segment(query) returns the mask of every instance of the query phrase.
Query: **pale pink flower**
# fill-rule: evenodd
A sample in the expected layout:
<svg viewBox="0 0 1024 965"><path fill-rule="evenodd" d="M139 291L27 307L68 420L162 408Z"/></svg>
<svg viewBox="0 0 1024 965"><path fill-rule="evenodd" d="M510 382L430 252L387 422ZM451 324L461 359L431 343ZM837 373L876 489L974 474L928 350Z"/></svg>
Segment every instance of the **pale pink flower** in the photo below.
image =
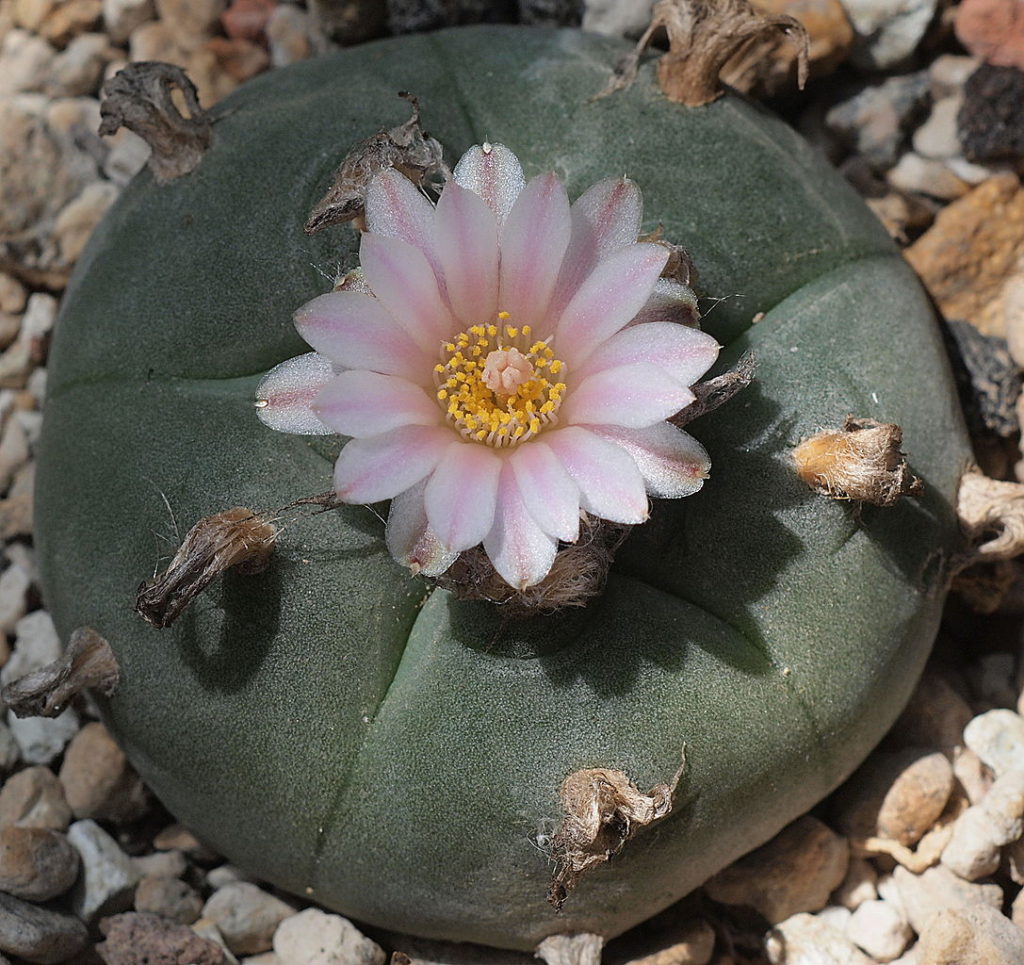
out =
<svg viewBox="0 0 1024 965"><path fill-rule="evenodd" d="M464 551L481 543L498 573L514 588L531 587L547 575L560 543L578 538L581 511L617 523L638 524L648 517L648 495L677 498L697 492L710 469L706 451L689 434L664 421L695 400L691 387L712 364L719 350L714 338L669 319L674 307L693 303L688 289L660 276L669 255L666 247L637 241L641 217L641 192L629 179L604 179L570 205L563 184L550 172L525 183L519 160L504 146L484 144L465 153L435 206L398 171L378 173L368 189L360 257L367 290L322 294L298 310L294 324L315 352L285 362L268 373L258 389L259 417L272 428L297 433L336 433L350 437L335 466L334 486L344 501L359 504L391 499L385 539L394 557L417 572L438 576Z"/></svg>

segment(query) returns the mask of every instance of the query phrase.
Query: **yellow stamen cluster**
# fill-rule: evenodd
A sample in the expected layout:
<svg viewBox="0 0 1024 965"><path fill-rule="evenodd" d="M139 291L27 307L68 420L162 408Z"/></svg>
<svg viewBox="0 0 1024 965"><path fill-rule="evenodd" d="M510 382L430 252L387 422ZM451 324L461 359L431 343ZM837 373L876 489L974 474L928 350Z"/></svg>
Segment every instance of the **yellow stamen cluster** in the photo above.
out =
<svg viewBox="0 0 1024 965"><path fill-rule="evenodd" d="M498 324L475 325L442 344L441 362L434 367L437 400L446 413L448 422L466 438L496 447L508 447L527 441L555 421L567 385L558 376L565 377L565 364L555 356L547 341L534 339L530 325L514 326L507 324L508 312L498 314ZM520 370L513 381L520 382L509 396L493 391L485 380L485 367L514 348L530 366L519 364Z"/></svg>

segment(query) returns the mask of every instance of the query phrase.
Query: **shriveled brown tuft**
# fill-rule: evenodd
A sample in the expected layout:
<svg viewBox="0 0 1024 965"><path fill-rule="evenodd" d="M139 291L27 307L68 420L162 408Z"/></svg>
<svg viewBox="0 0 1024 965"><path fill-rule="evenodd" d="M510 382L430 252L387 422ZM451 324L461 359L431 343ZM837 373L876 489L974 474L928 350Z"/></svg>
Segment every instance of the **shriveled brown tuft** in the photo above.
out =
<svg viewBox="0 0 1024 965"><path fill-rule="evenodd" d="M164 183L185 175L196 168L209 147L212 137L212 126L208 115L200 106L195 86L180 67L157 61L145 61L128 64L103 85L100 108L101 118L99 134L112 135L121 127L127 127L146 141L152 151L148 164L158 182ZM182 94L188 113L183 115L171 96L176 89Z"/></svg>
<svg viewBox="0 0 1024 965"><path fill-rule="evenodd" d="M140 586L136 600L136 611L148 622L159 629L170 626L193 599L203 591L217 575L232 567L237 567L239 572L256 573L266 568L277 538L277 531L264 516L244 507L236 507L200 520L189 531L168 568L156 579Z"/></svg>
<svg viewBox="0 0 1024 965"><path fill-rule="evenodd" d="M439 142L420 127L418 98L407 92L399 92L399 96L412 104L412 114L409 120L389 130L382 130L360 142L344 157L327 192L313 208L305 225L306 233L313 234L329 226L355 220L360 231L364 228L363 215L367 190L374 176L385 169L394 168L418 186L423 186L438 174L447 179L449 172L443 161L443 149Z"/></svg>
<svg viewBox="0 0 1024 965"><path fill-rule="evenodd" d="M660 28L668 34L669 50L658 62L657 74L660 87L670 101L693 107L702 106L718 98L723 91L719 74L733 55L760 37L781 35L797 47L797 84L802 90L807 78L810 40L806 28L793 16L764 14L755 10L747 0L659 0L654 4L651 22L632 53L618 66L609 83L597 98L628 88L636 80L640 56Z"/></svg>
<svg viewBox="0 0 1024 965"><path fill-rule="evenodd" d="M502 579L481 547L475 547L461 554L454 564L436 579L437 584L464 600L483 600L501 605L508 617L524 618L556 611L566 607L582 607L602 591L616 550L629 531L630 527L587 516L581 519L579 540L574 544L565 546L556 555L549 574L538 584L517 591Z"/></svg>
<svg viewBox="0 0 1024 965"><path fill-rule="evenodd" d="M646 793L641 792L624 772L605 768L585 769L570 774L560 787L559 798L565 816L552 841L552 851L557 867L548 894L548 900L558 911L582 876L621 852L627 841L641 829L667 816L672 810L674 793L685 767L685 747L682 761L670 784L657 784Z"/></svg>
<svg viewBox="0 0 1024 965"><path fill-rule="evenodd" d="M5 704L19 717L55 717L61 713L73 697L86 688L95 690L104 696L111 696L120 682L120 670L109 643L93 629L86 627L73 631L64 654L57 660L6 685L0 695Z"/></svg>
<svg viewBox="0 0 1024 965"><path fill-rule="evenodd" d="M803 442L793 450L793 457L799 477L816 492L834 499L849 500L885 507L894 505L904 495L918 496L924 489L921 480L914 476L901 449L902 431L901 426L848 416L842 429L822 431Z"/></svg>
<svg viewBox="0 0 1024 965"><path fill-rule="evenodd" d="M716 410L753 382L758 360L749 350L742 355L731 369L721 375L692 386L692 390L696 396L695 401L668 420L673 424L681 428L693 421Z"/></svg>

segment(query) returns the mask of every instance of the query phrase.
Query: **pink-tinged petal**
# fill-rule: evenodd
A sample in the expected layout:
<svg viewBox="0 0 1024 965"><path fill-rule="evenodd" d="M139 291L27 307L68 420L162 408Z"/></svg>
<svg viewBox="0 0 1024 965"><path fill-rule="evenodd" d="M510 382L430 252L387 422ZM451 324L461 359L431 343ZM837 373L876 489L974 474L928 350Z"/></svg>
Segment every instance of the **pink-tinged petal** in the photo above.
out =
<svg viewBox="0 0 1024 965"><path fill-rule="evenodd" d="M699 490L708 477L711 463L707 452L699 442L686 432L664 421L642 429L628 429L609 426L587 427L602 438L622 447L632 457L644 479L649 494L661 498L677 498L691 495Z"/></svg>
<svg viewBox="0 0 1024 965"><path fill-rule="evenodd" d="M435 235L435 253L445 281L449 302L456 317L465 325L491 321L497 310L499 252L498 247L498 227L493 213L478 195L450 180L445 187L437 206L434 229Z"/></svg>
<svg viewBox="0 0 1024 965"><path fill-rule="evenodd" d="M338 293L345 292L357 293L375 297L362 269L358 266L336 279L333 291Z"/></svg>
<svg viewBox="0 0 1024 965"><path fill-rule="evenodd" d="M499 225L503 224L525 184L525 180L521 165L514 153L502 144L487 144L472 147L460 159L453 172L453 181L481 197L493 212Z"/></svg>
<svg viewBox="0 0 1024 965"><path fill-rule="evenodd" d="M426 483L425 479L398 495L392 500L385 530L385 540L390 553L400 563L410 568L413 573L431 577L440 575L454 563L460 554L446 550L429 526L424 505L424 494Z"/></svg>
<svg viewBox="0 0 1024 965"><path fill-rule="evenodd" d="M425 507L430 526L447 550L458 552L479 544L490 530L494 520L499 476L503 460L494 449L478 443L453 442L447 448L438 467L427 484L424 496Z"/></svg>
<svg viewBox="0 0 1024 965"><path fill-rule="evenodd" d="M708 370L717 358L720 347L714 338L698 330L666 322L653 322L640 326L630 326L617 333L597 347L573 376L581 384L589 377L599 372L622 365L642 363L657 365L684 386L691 386Z"/></svg>
<svg viewBox="0 0 1024 965"><path fill-rule="evenodd" d="M551 304L551 314L561 313L579 286L602 258L614 250L636 242L642 216L642 197L639 189L633 181L625 178L610 178L600 181L591 187L572 204L571 213L572 228L569 243Z"/></svg>
<svg viewBox="0 0 1024 965"><path fill-rule="evenodd" d="M584 428L573 426L545 433L547 443L579 487L582 508L596 517L626 524L638 524L647 519L649 510L644 481L634 461L624 449L601 438Z"/></svg>
<svg viewBox="0 0 1024 965"><path fill-rule="evenodd" d="M390 375L398 375L424 385L431 384L434 359L419 347L378 300L367 295L348 292L323 294L301 307L294 315L295 325L300 335L316 350L344 368L369 370Z"/></svg>
<svg viewBox="0 0 1024 965"><path fill-rule="evenodd" d="M692 391L667 373L660 366L648 363L636 363L609 368L590 376L568 392L560 412L560 421L569 425L587 424L596 425L609 424L632 428L641 428L666 419L693 402L695 397Z"/></svg>
<svg viewBox="0 0 1024 965"><path fill-rule="evenodd" d="M507 464L503 470L499 481L497 507L492 528L483 541L485 551L498 574L513 588L522 589L540 582L549 572L557 551L557 539L545 533L528 511L522 498L515 474Z"/></svg>
<svg viewBox="0 0 1024 965"><path fill-rule="evenodd" d="M329 359L313 352L281 362L267 373L260 382L256 392L256 406L258 418L271 429L294 434L313 435L332 434L333 430L328 427L316 416L311 407L313 401L324 386L335 377L336 372Z"/></svg>
<svg viewBox="0 0 1024 965"><path fill-rule="evenodd" d="M547 310L569 238L571 224L568 199L563 185L552 172L532 179L520 194L502 230L499 293L499 308L510 313L513 325L531 324L539 337L546 337L551 331L540 331L541 327L547 328Z"/></svg>
<svg viewBox="0 0 1024 965"><path fill-rule="evenodd" d="M545 533L566 542L576 542L579 529L579 488L551 449L541 441L532 440L514 450L508 461L519 487L519 491L527 511Z"/></svg>
<svg viewBox="0 0 1024 965"><path fill-rule="evenodd" d="M369 438L351 440L344 446L335 465L334 476L335 490L343 501L356 504L370 503L394 497L420 482L434 469L451 440L450 430L438 427L406 426Z"/></svg>
<svg viewBox="0 0 1024 965"><path fill-rule="evenodd" d="M436 353L442 340L451 336L457 331L449 310L443 303L434 271L423 252L407 242L368 233L363 233L360 251L361 264L367 280L378 299L417 344L432 354Z"/></svg>
<svg viewBox="0 0 1024 965"><path fill-rule="evenodd" d="M368 231L376 234L399 239L429 253L432 245L433 205L409 179L394 169L388 169L374 176L367 191L365 205L365 217Z"/></svg>
<svg viewBox="0 0 1024 965"><path fill-rule="evenodd" d="M689 287L669 278L659 278L647 302L630 322L630 326L654 322L667 322L692 327L698 327L700 318L696 295Z"/></svg>
<svg viewBox="0 0 1024 965"><path fill-rule="evenodd" d="M572 372L594 348L624 327L646 303L668 258L668 251L660 246L647 243L637 243L614 251L601 260L579 288L562 314L556 329L556 344L559 356L567 362Z"/></svg>
<svg viewBox="0 0 1024 965"><path fill-rule="evenodd" d="M435 399L421 387L399 377L358 370L342 372L324 387L314 400L312 407L317 416L336 433L357 438L379 435L402 426L432 426L441 424L443 415Z"/></svg>

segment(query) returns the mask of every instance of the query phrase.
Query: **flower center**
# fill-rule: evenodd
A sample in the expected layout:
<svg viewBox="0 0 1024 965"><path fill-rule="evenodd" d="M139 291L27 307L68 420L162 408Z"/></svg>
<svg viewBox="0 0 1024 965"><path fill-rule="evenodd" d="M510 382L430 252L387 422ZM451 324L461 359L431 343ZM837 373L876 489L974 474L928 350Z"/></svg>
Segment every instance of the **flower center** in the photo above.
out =
<svg viewBox="0 0 1024 965"><path fill-rule="evenodd" d="M451 425L467 438L496 447L512 446L527 441L555 421L566 385L557 378L565 373L565 364L555 357L548 340L534 340L530 325L518 327L507 324L508 312L497 315L501 324L475 325L442 344L441 362L434 367L436 396Z"/></svg>

